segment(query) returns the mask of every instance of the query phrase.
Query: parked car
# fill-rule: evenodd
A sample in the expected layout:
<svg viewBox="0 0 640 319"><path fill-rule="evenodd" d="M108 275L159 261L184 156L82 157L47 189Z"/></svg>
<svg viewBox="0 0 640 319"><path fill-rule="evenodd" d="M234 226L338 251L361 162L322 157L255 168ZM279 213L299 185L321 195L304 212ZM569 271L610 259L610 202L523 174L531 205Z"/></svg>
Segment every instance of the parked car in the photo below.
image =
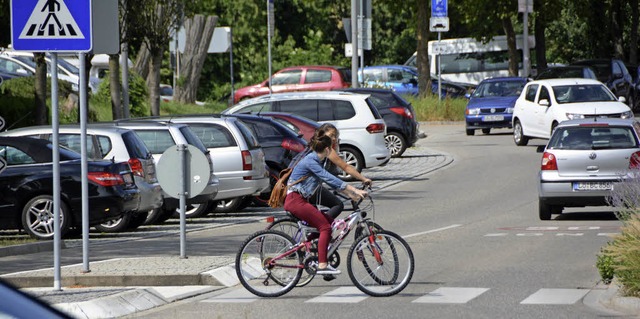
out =
<svg viewBox="0 0 640 319"><path fill-rule="evenodd" d="M396 92L387 89L365 88L348 88L343 91L370 95L370 100L379 112L384 120L387 127L387 132L385 136L385 142L387 147L390 151L392 157L400 157L408 147L412 147L419 138L420 134L420 126L415 117L415 112L412 105Z"/></svg>
<svg viewBox="0 0 640 319"><path fill-rule="evenodd" d="M6 161L6 167L0 174L0 229L23 229L31 236L38 239L52 239L54 234L53 189L53 172L52 143L46 140L23 137L0 137L0 157ZM89 217L89 225L92 226L118 218L125 212L135 209L139 200L139 191L135 184L132 173L127 163L118 163L110 161L88 161L88 190L90 206ZM80 155L61 146L59 153L60 193L60 232L63 236L72 228L81 228L82 224L81 159Z"/></svg>
<svg viewBox="0 0 640 319"><path fill-rule="evenodd" d="M161 189L156 176L156 169L152 155L144 143L134 131L122 128L93 125L89 124L86 129L87 139L87 154L90 159L102 159L128 163L133 173L135 182L140 192L140 199L136 208L127 212L121 217L96 226L96 229L102 232L117 232L136 229L146 221L150 212L157 208L161 207L163 201ZM59 129L59 144L76 152L81 153L81 141L80 137L81 131L79 125L61 125ZM0 134L0 136L22 136L45 139L51 141L52 137L52 126L33 126L6 131Z"/></svg>
<svg viewBox="0 0 640 319"><path fill-rule="evenodd" d="M513 116L514 140L517 146L527 145L529 138L539 138L548 139L556 126L563 121L574 119L600 117L631 118L634 113L622 102L625 98L618 98L603 84L597 80L587 79L550 79L529 82L525 87L522 93L515 103Z"/></svg>
<svg viewBox="0 0 640 319"><path fill-rule="evenodd" d="M386 125L380 114L367 95L333 91L334 92L304 92L275 94L256 98L244 101L224 111L223 114L246 113L258 113L265 111L287 112L303 116L320 123L332 123L340 132L341 138L339 146L339 151L347 163L353 166L359 171L366 168L384 165L389 161L390 153L385 144ZM344 172L339 176L344 179L352 179Z"/></svg>
<svg viewBox="0 0 640 319"><path fill-rule="evenodd" d="M631 92L631 100L633 104L629 104L632 110L636 113L640 108L640 67L633 65L627 64L626 66L632 78L632 82L633 84Z"/></svg>
<svg viewBox="0 0 640 319"><path fill-rule="evenodd" d="M640 136L638 136L640 125L635 119L594 118L566 121L561 123L557 126L544 150L538 149L543 153L538 185L539 197L539 219L544 220L549 220L553 214L560 214L564 207L607 206L607 199L617 183L629 177L630 170L636 170L640 168Z"/></svg>
<svg viewBox="0 0 640 319"><path fill-rule="evenodd" d="M481 129L484 134L489 134L492 128L512 128L512 116L515 103L529 79L522 77L497 77L483 80L470 96L465 110L466 136L474 135L476 129Z"/></svg>
<svg viewBox="0 0 640 319"><path fill-rule="evenodd" d="M538 74L535 79L537 80L557 78L580 78L593 79L597 80L597 77L593 69L588 66L573 65L569 66L563 66L551 67L539 73Z"/></svg>
<svg viewBox="0 0 640 319"><path fill-rule="evenodd" d="M307 145L306 141L293 131L273 118L269 116L245 114L229 114L223 116L237 118L247 125L257 139L265 155L265 160L269 176L269 188L265 190L259 195L252 198L252 201L257 204L266 206L266 202L269 198L272 188L276 181L281 170L288 167L294 157L305 149Z"/></svg>
<svg viewBox="0 0 640 319"><path fill-rule="evenodd" d="M598 80L606 85L613 93L616 97L624 97L627 104L631 107L636 103L633 101L632 90L633 82L630 74L624 63L620 60L616 59L596 59L592 60L585 60L572 63L570 65L590 66L594 71Z"/></svg>
<svg viewBox="0 0 640 319"><path fill-rule="evenodd" d="M265 155L257 139L249 128L241 121L233 117L224 117L217 115L186 115L186 116L150 118L152 120L187 124L208 150L216 175L219 180L218 191L206 210L193 210L187 217L198 217L203 216L212 211L223 213L235 211L240 208L246 203L245 197L257 195L269 188L269 179L266 168Z"/></svg>
<svg viewBox="0 0 640 319"><path fill-rule="evenodd" d="M340 88L351 87L351 69L349 68L334 66L296 66L282 69L271 76L271 92L276 93L300 91L327 91ZM237 103L243 100L269 94L269 79L258 84L241 88L234 92L233 100L233 104Z"/></svg>
<svg viewBox="0 0 640 319"><path fill-rule="evenodd" d="M188 206L186 210L206 210L208 202L214 198L218 191L219 182L214 170L208 150L188 125L184 124L161 122L144 121L131 119L132 120L121 120L93 125L100 125L115 126L130 129L136 132L152 154L156 165L160 159L165 150L178 144L185 144L193 145L205 154L209 164L209 168L211 173L205 189L200 194L185 200ZM156 221L156 223L163 222L172 217L179 206L179 202L177 198L170 196L163 191L163 195L164 199L162 207L154 210L149 218Z"/></svg>
<svg viewBox="0 0 640 319"><path fill-rule="evenodd" d="M381 87L392 90L401 95L418 95L419 91L418 86L418 71L416 67L401 65L382 65L378 66L371 66L359 69L358 74L359 81L364 81L364 86L369 87L377 88ZM462 85L444 80L442 80L441 91L442 89L441 97L462 97L467 93L467 88ZM435 95L438 91L438 78L432 75L431 78L431 90Z"/></svg>
<svg viewBox="0 0 640 319"><path fill-rule="evenodd" d="M278 112L262 112L258 115L272 117L273 119L290 129L303 138L306 142L310 142L311 139L314 135L317 128L321 126L321 124L315 121L309 119L305 117L290 113Z"/></svg>

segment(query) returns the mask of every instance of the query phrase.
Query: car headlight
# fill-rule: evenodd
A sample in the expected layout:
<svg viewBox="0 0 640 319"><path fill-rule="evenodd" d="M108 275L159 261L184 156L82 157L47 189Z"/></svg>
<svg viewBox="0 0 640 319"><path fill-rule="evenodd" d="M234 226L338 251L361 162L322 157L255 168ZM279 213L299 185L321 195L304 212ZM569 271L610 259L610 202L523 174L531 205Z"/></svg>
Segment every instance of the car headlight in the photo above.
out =
<svg viewBox="0 0 640 319"><path fill-rule="evenodd" d="M506 108L506 113L510 113L510 114L514 112L514 108L512 107L508 107L510 108Z"/></svg>
<svg viewBox="0 0 640 319"><path fill-rule="evenodd" d="M634 116L633 112L632 111L629 111L621 113L621 118L624 119L633 118Z"/></svg>
<svg viewBox="0 0 640 319"><path fill-rule="evenodd" d="M585 119L584 114L572 113L566 113L566 115L569 120L578 119Z"/></svg>
<svg viewBox="0 0 640 319"><path fill-rule="evenodd" d="M479 115L480 113L480 109L478 108L474 108L470 109L467 109L466 111L467 115Z"/></svg>

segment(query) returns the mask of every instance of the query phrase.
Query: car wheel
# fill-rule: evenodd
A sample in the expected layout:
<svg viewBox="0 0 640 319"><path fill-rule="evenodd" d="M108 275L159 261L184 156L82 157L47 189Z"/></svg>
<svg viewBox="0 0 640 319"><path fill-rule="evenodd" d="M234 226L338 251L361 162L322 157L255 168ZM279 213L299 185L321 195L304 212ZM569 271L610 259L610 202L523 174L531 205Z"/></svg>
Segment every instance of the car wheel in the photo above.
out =
<svg viewBox="0 0 640 319"><path fill-rule="evenodd" d="M475 133L475 129L466 129L466 135L469 136L473 136Z"/></svg>
<svg viewBox="0 0 640 319"><path fill-rule="evenodd" d="M138 228L145 223L146 220L149 214L149 212L135 212L132 217L127 228L129 230L134 230Z"/></svg>
<svg viewBox="0 0 640 319"><path fill-rule="evenodd" d="M39 195L28 201L23 208L22 213L22 224L27 233L32 237L38 239L51 239L54 235L54 222L53 197L49 195ZM60 204L60 232L63 237L68 232L71 222L71 217L70 210L65 203L61 201Z"/></svg>
<svg viewBox="0 0 640 319"><path fill-rule="evenodd" d="M185 208L185 218L198 218L203 217L207 215L211 212L214 202L210 200L210 202L198 204L187 204ZM176 218L180 218L180 209L178 206L175 210L172 216Z"/></svg>
<svg viewBox="0 0 640 319"><path fill-rule="evenodd" d="M514 124L514 141L516 145L521 146L526 146L528 142L529 138L523 134L523 129L521 124L517 119Z"/></svg>
<svg viewBox="0 0 640 319"><path fill-rule="evenodd" d="M489 128L484 128L486 129L482 129L483 134L487 134L486 135L490 134L491 129Z"/></svg>
<svg viewBox="0 0 640 319"><path fill-rule="evenodd" d="M394 132L389 132L385 137L385 146L389 149L391 153L391 157L399 157L403 154L407 147L405 139L398 133Z"/></svg>
<svg viewBox="0 0 640 319"><path fill-rule="evenodd" d="M228 213L237 211L242 203L244 202L244 197L238 197L234 198L216 201L213 210L214 213Z"/></svg>
<svg viewBox="0 0 640 319"><path fill-rule="evenodd" d="M161 224L168 220L168 219L172 218L177 211L176 209L167 209L163 207L161 207L153 210L152 217L150 217L145 222L145 224ZM150 218L152 218L152 223L148 222Z"/></svg>
<svg viewBox="0 0 640 319"><path fill-rule="evenodd" d="M110 233L121 232L129 229L130 222L132 218L133 212L127 212L123 214L121 218L116 219L100 224L94 226L95 229L101 232L106 233Z"/></svg>
<svg viewBox="0 0 640 319"><path fill-rule="evenodd" d="M539 219L542 220L549 220L551 219L552 211L552 207L541 200L539 200Z"/></svg>
<svg viewBox="0 0 640 319"><path fill-rule="evenodd" d="M364 161L362 157L359 152L352 148L347 146L340 148L340 155L342 156L346 163L354 167L358 172L362 171L364 165ZM351 181L355 179L352 176L341 170L338 177L346 181Z"/></svg>

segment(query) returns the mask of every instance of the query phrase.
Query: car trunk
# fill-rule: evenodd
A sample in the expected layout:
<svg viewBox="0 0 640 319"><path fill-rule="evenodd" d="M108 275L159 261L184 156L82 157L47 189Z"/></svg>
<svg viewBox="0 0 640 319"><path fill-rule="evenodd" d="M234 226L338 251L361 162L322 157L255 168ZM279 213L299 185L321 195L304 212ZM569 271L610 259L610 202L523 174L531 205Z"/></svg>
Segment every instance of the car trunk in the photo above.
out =
<svg viewBox="0 0 640 319"><path fill-rule="evenodd" d="M609 177L614 178L624 175L629 168L629 160L635 149L597 149L593 150L553 150L557 160L558 172L559 177L586 177L605 178Z"/></svg>

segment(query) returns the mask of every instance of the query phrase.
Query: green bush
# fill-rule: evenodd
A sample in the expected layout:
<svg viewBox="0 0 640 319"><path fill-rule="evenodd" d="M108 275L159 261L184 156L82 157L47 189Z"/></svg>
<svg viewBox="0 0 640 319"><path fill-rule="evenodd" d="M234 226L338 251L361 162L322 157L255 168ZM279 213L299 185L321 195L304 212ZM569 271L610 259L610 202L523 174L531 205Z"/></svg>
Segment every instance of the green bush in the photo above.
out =
<svg viewBox="0 0 640 319"><path fill-rule="evenodd" d="M440 101L437 96L432 95L425 98L419 98L411 96L405 96L403 97L413 105L417 121L464 121L465 109L466 109L467 99L461 98L447 98Z"/></svg>
<svg viewBox="0 0 640 319"><path fill-rule="evenodd" d="M640 297L640 216L636 215L632 215L625 221L620 234L614 237L607 247L602 251L613 260L614 275L622 285L622 290L627 296Z"/></svg>
<svg viewBox="0 0 640 319"><path fill-rule="evenodd" d="M596 266L604 283L607 284L611 283L614 276L614 261L612 257L606 253L606 249L602 248L600 252L597 256Z"/></svg>
<svg viewBox="0 0 640 319"><path fill-rule="evenodd" d="M134 72L129 72L129 95L130 117L137 117L148 116L150 113L150 109L148 95L148 89L145 80ZM94 102L102 108L106 105L108 105L109 115L111 114L111 104L110 83L108 79L108 72L100 84L98 91L94 97Z"/></svg>

